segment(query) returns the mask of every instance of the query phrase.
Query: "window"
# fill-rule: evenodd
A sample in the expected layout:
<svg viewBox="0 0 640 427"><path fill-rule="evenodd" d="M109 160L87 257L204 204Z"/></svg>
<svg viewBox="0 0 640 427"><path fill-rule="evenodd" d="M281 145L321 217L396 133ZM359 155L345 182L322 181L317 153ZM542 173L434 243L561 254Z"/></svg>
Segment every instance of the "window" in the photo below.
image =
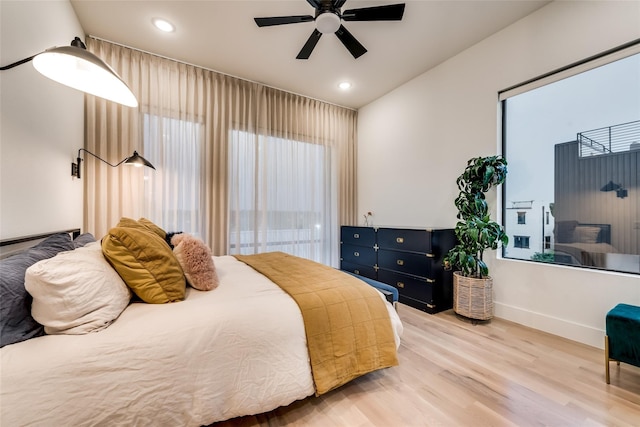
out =
<svg viewBox="0 0 640 427"><path fill-rule="evenodd" d="M503 224L509 235L518 234L503 250L504 257L640 274L640 235L634 227L640 217L640 181L638 169L640 154L640 45L635 43L501 92L503 153L509 162L509 173L503 189ZM516 224L508 209L521 206L522 200L532 200L528 218L519 211ZM524 229L530 237L521 236Z"/></svg>
<svg viewBox="0 0 640 427"><path fill-rule="evenodd" d="M526 224L526 212L517 212L517 223L523 225L521 224Z"/></svg>
<svg viewBox="0 0 640 427"><path fill-rule="evenodd" d="M233 131L230 139L229 162L230 184L230 253L250 254L271 251L281 251L331 265L332 249L336 240L338 227L337 214L336 168L330 147L315 144L239 131Z"/></svg>
<svg viewBox="0 0 640 427"><path fill-rule="evenodd" d="M529 243L530 237L528 236L514 236L514 247L517 248L528 249L529 247Z"/></svg>
<svg viewBox="0 0 640 427"><path fill-rule="evenodd" d="M200 237L201 227L200 221L201 179L200 161L202 154L203 125L195 122L148 114L143 114L143 133L145 157L153 159L155 170L145 170L145 198L144 215L160 225L167 231L183 231Z"/></svg>

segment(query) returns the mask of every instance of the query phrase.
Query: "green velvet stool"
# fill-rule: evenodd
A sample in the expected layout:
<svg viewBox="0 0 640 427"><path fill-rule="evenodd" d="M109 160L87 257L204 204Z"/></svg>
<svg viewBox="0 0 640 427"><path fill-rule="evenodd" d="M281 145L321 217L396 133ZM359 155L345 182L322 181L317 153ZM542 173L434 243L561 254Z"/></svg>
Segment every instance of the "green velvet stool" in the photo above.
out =
<svg viewBox="0 0 640 427"><path fill-rule="evenodd" d="M622 362L640 367L640 307L627 304L619 304L609 311L606 316L605 355L605 371L606 383L610 384L610 374L609 367L610 361L616 361L618 365Z"/></svg>

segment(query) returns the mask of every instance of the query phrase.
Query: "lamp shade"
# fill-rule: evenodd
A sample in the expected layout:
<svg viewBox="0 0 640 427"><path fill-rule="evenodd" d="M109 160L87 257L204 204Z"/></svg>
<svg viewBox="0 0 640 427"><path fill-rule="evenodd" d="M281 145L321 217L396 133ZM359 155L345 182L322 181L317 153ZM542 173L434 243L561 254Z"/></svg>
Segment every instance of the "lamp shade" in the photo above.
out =
<svg viewBox="0 0 640 427"><path fill-rule="evenodd" d="M137 151L134 151L133 155L125 160L124 164L132 165L137 167L146 166L151 168L155 170L155 167L149 162L144 158L137 153Z"/></svg>
<svg viewBox="0 0 640 427"><path fill-rule="evenodd" d="M60 83L90 94L131 107L137 107L138 103L134 95L126 84L109 65L93 54L82 47L77 47L72 41L72 46L56 47L48 49L33 58L33 64L37 71L49 78Z"/></svg>
<svg viewBox="0 0 640 427"><path fill-rule="evenodd" d="M613 191L617 190L621 188L621 185L617 184L616 184L612 181L610 181L600 189L600 191L605 192Z"/></svg>

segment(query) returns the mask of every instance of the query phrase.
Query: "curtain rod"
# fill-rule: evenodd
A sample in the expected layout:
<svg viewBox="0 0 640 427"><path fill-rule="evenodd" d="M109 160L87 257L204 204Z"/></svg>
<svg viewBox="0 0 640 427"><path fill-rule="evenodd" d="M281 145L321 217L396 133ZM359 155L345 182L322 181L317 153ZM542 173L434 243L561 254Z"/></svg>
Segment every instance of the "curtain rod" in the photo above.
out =
<svg viewBox="0 0 640 427"><path fill-rule="evenodd" d="M123 44L89 34L86 36L98 40L103 41L123 47L171 61L213 72L233 78L260 85L264 87L277 90L283 92L313 100L327 104L357 112L357 109L337 104L305 95L293 92L259 82L251 80L230 74L184 61L136 48Z"/></svg>

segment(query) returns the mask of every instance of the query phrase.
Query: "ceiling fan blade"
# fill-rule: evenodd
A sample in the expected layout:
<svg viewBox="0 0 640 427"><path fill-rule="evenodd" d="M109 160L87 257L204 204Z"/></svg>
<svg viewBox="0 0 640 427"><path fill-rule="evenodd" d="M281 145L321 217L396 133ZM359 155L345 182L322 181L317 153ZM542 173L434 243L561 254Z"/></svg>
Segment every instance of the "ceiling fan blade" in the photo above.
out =
<svg viewBox="0 0 640 427"><path fill-rule="evenodd" d="M347 10L342 13L342 19L345 21L388 21L401 20L403 16L405 5L404 3L400 4L395 4L364 8Z"/></svg>
<svg viewBox="0 0 640 427"><path fill-rule="evenodd" d="M298 23L306 22L310 22L314 20L314 17L310 15L300 15L296 16L292 16L270 17L254 18L254 20L259 27L271 26L278 25Z"/></svg>
<svg viewBox="0 0 640 427"><path fill-rule="evenodd" d="M316 9L320 9L321 4L320 0L307 0L308 3Z"/></svg>
<svg viewBox="0 0 640 427"><path fill-rule="evenodd" d="M322 35L322 33L316 29L314 30L301 50L295 59L308 59Z"/></svg>
<svg viewBox="0 0 640 427"><path fill-rule="evenodd" d="M367 52L367 49L355 39L355 38L345 27L341 25L339 29L335 33L338 38L356 59L362 55Z"/></svg>
<svg viewBox="0 0 640 427"><path fill-rule="evenodd" d="M334 0L333 3L333 5L335 9L339 9L343 6L346 1L347 0Z"/></svg>

